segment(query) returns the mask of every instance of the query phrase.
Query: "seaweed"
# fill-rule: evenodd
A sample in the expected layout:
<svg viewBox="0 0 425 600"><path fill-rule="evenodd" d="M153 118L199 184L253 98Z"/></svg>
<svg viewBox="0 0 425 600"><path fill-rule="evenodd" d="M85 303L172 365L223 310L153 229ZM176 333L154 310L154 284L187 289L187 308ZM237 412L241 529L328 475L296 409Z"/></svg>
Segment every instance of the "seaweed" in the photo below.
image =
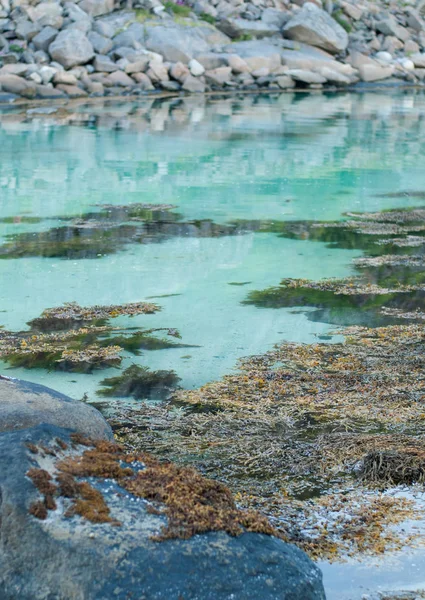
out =
<svg viewBox="0 0 425 600"><path fill-rule="evenodd" d="M135 365L131 365L118 376L102 380L100 384L106 387L100 389L97 393L103 396L122 397L126 397L130 396L136 399L147 398L163 398L169 395L172 390L175 390L180 379L174 371L169 371L163 370L153 371L146 367Z"/></svg>

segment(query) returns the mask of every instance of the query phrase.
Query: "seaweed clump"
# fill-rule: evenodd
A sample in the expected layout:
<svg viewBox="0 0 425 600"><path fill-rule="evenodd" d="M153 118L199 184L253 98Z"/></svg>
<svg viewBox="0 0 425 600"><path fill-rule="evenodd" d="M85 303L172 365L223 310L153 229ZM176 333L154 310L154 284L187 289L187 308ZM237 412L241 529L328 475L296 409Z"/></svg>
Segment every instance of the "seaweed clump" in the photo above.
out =
<svg viewBox="0 0 425 600"><path fill-rule="evenodd" d="M102 396L123 397L131 397L138 399L147 397L154 398L163 398L178 387L180 379L174 371L161 370L153 371L147 367L135 365L131 365L118 376L102 380L100 384L106 387L100 389L97 393Z"/></svg>
<svg viewBox="0 0 425 600"><path fill-rule="evenodd" d="M128 492L149 502L150 511L165 516L168 522L153 539L159 541L176 538L188 539L194 535L210 531L224 531L236 537L246 531L281 536L270 524L266 518L254 511L238 510L230 490L222 483L207 479L191 468L186 468L170 463L162 463L148 454L138 455L124 452L123 447L111 442L87 440L78 435L72 437L75 447L86 446L80 455L71 454L58 461L55 465L56 484L52 484L52 475L41 469L31 469L27 474L44 497L43 501L38 500L30 508L30 513L37 518L46 519L49 510L55 510L56 506L45 501L48 496L61 496L71 501L64 515L70 517L78 515L93 523L107 523L121 525L111 515L102 493L83 479L112 479Z"/></svg>
<svg viewBox="0 0 425 600"><path fill-rule="evenodd" d="M13 367L42 368L84 373L90 373L95 369L120 366L122 359L122 352L127 351L139 356L141 349L152 350L185 346L172 340L153 335L164 330L170 338L180 338L179 332L172 328L139 329L135 328L114 328L109 323L109 319L123 315L132 316L142 314L151 314L161 309L157 305L141 302L121 305L82 307L75 303L68 303L63 306L46 309L41 316L29 322L30 327L28 331L12 332L0 329L0 357Z"/></svg>

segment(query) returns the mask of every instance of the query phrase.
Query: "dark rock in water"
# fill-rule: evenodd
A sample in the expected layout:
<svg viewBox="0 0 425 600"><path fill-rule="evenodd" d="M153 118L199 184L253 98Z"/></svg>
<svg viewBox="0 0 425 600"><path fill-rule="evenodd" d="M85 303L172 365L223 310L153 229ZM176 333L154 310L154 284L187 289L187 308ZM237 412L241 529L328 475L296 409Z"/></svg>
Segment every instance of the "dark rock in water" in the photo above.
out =
<svg viewBox="0 0 425 600"><path fill-rule="evenodd" d="M0 432L10 431L29 428L44 423L52 424L75 431L95 439L113 439L112 431L107 423L95 408L75 400L44 386L20 380L0 376Z"/></svg>
<svg viewBox="0 0 425 600"><path fill-rule="evenodd" d="M55 462L76 453L68 431L51 425L41 425L31 429L0 434L0 480L2 499L0 510L2 533L0 540L0 597L4 600L47 600L71 598L78 600L103 600L136 598L155 599L215 600L235 598L271 600L325 600L320 571L301 550L276 538L262 534L246 533L236 538L221 532L196 535L190 539L176 539L159 542L150 539L163 528L165 517L148 510L148 502L125 491L111 480L90 479L90 484L102 493L113 518L121 523L93 523L78 516L65 516L68 499L60 497L44 521L29 514L30 507L40 501L40 494L31 479L25 476L31 468L42 469L55 478ZM57 456L52 457L48 451L52 447ZM33 453L37 447L45 450Z"/></svg>
<svg viewBox="0 0 425 600"><path fill-rule="evenodd" d="M139 473L151 468L144 480L145 487L161 484L164 465L146 456L121 458L118 446L105 441L93 442L54 424L36 424L44 410L45 421L59 422L65 406L70 407L68 425L78 421L78 416L86 415L86 429L99 427L100 414L83 412L89 408L41 386L1 379L1 400L7 397L7 388L22 406L26 393L34 408L33 421L35 426L25 429L14 426L10 408L5 410L9 431L0 432L0 599L5 600L107 600L150 599L221 600L233 598L263 600L325 600L320 571L301 550L275 537L261 533L247 533L234 537L221 530L185 538L193 523L186 523L185 533L173 539L158 537L173 516L156 503L152 504L153 495L137 494ZM194 471L186 469L186 476L197 478L222 492L219 482L208 482ZM219 502L215 509L227 520ZM30 424L30 407L26 406L25 416ZM210 502L206 502L204 509L215 508ZM56 401L57 412L50 410ZM115 468L116 480L110 477ZM233 514L243 514L235 508Z"/></svg>

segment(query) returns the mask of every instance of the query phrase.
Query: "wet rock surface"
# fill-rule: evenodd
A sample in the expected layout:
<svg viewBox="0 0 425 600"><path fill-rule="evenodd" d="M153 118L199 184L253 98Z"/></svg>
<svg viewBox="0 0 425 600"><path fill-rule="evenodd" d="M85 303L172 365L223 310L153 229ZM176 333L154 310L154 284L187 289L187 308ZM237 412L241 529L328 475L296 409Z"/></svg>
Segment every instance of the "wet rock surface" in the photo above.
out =
<svg viewBox="0 0 425 600"><path fill-rule="evenodd" d="M218 531L191 536L175 529L173 534L160 542L158 537L179 514L178 499L171 506L157 501L168 497L166 482L161 479L168 468L147 456L123 455L118 445L108 442L92 442L81 436L71 434L69 429L46 423L37 425L34 417L35 426L16 431L11 421L8 430L0 434L1 488L0 595L3 600L24 600L66 598L126 599L130 597L157 599L183 598L190 599L253 598L298 600L321 600L325 598L319 570L302 551L278 538L260 533L244 533L234 536ZM211 511L232 528L229 518L247 522L243 512L235 508L230 493L220 484L206 480L192 470L187 470L187 482L194 481L206 491L193 491L192 503L199 515ZM200 504L201 514L197 508L197 495L214 488L217 500ZM200 526L190 520L181 524L187 531ZM261 517L256 531L271 529ZM180 482L185 474L171 464L170 472L175 471ZM225 500L231 511L227 514L220 503ZM89 424L103 417L90 415ZM27 384L20 383L25 396ZM104 438L110 438L106 424Z"/></svg>

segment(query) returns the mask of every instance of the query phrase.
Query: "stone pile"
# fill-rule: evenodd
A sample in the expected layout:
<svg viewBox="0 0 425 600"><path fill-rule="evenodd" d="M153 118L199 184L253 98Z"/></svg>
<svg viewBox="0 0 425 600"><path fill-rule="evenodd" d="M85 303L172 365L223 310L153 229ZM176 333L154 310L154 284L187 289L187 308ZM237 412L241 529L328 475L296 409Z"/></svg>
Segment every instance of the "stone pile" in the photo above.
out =
<svg viewBox="0 0 425 600"><path fill-rule="evenodd" d="M420 85L425 78L425 24L419 10L407 2L402 5L370 2L352 3L342 0L291 3L285 0L256 0L250 3L239 0L187 0L188 4L162 3L158 0L136 0L134 8L124 8L110 0L0 0L0 92L3 99L24 98L71 98L93 96L137 95L157 90L174 93L187 93L239 89L262 89L279 90L297 87L347 86L362 82L374 82L390 78Z"/></svg>

